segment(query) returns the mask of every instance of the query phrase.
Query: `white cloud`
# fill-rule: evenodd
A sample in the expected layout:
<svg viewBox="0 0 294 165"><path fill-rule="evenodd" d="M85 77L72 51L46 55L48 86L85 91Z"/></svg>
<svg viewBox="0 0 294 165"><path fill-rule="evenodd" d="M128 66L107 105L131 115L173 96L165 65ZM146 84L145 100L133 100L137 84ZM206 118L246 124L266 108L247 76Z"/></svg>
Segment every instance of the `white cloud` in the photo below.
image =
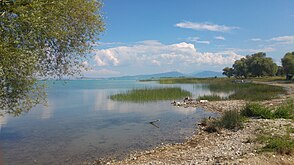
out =
<svg viewBox="0 0 294 165"><path fill-rule="evenodd" d="M294 44L294 35L290 36L282 36L269 39L272 41L278 42L280 44Z"/></svg>
<svg viewBox="0 0 294 165"><path fill-rule="evenodd" d="M155 40L143 40L145 41L141 41L137 42L138 44L147 45L161 45L161 43L159 41Z"/></svg>
<svg viewBox="0 0 294 165"><path fill-rule="evenodd" d="M104 49L102 50L97 52L96 50L92 51L97 55L95 55L94 60L98 66L104 66L111 65L115 66L119 65L120 61L116 56L117 53L111 49ZM102 55L99 56L99 54L100 54ZM121 48L123 48L122 46ZM98 53L98 56L97 54Z"/></svg>
<svg viewBox="0 0 294 165"><path fill-rule="evenodd" d="M237 54L232 51L228 52L215 53L207 52L198 52L193 44L187 43L185 42L173 44L163 44L159 42L155 44L150 44L148 40L148 42L141 42L131 46L122 46L99 50L97 49L94 51L95 55L95 60L98 66L119 66L117 67L126 66L138 66L142 67L148 65L155 65L165 67L170 65L183 67L194 64L201 65L221 65L232 64L236 60L241 58L242 56Z"/></svg>
<svg viewBox="0 0 294 165"><path fill-rule="evenodd" d="M185 21L187 22L181 22L174 25L177 27L190 29L197 30L203 30L219 32L225 32L230 31L234 29L239 29L239 27L232 27L223 25L219 25L210 23L203 23L191 22Z"/></svg>
<svg viewBox="0 0 294 165"><path fill-rule="evenodd" d="M210 44L210 41L196 41L196 43L205 44Z"/></svg>
<svg viewBox="0 0 294 165"><path fill-rule="evenodd" d="M215 39L220 40L227 40L222 36L216 36Z"/></svg>
<svg viewBox="0 0 294 165"><path fill-rule="evenodd" d="M118 45L122 45L125 43L119 42L94 42L96 43L92 43L91 46L97 47L98 46L109 46Z"/></svg>
<svg viewBox="0 0 294 165"><path fill-rule="evenodd" d="M202 40L204 41L200 40L200 37L190 37L186 39L188 40L187 41L198 43L203 44L210 44L210 41L208 41Z"/></svg>
<svg viewBox="0 0 294 165"><path fill-rule="evenodd" d="M152 64L160 66L161 65L160 61L156 60L152 60L151 62Z"/></svg>
<svg viewBox="0 0 294 165"><path fill-rule="evenodd" d="M228 48L227 50L235 52L241 52L250 53L265 52L271 52L276 50L272 47L264 47L266 48L256 49L247 49L233 48Z"/></svg>
<svg viewBox="0 0 294 165"><path fill-rule="evenodd" d="M261 39L259 38L253 38L249 40L253 41L261 41Z"/></svg>
<svg viewBox="0 0 294 165"><path fill-rule="evenodd" d="M102 60L101 59L99 56L95 56L94 59L94 60L98 66L105 66L108 64Z"/></svg>

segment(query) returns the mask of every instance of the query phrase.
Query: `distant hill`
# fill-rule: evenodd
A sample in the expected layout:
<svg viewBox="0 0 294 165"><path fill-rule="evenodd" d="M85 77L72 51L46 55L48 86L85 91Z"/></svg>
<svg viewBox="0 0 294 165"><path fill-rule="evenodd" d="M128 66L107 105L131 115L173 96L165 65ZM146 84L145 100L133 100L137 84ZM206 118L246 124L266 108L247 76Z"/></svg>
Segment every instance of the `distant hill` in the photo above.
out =
<svg viewBox="0 0 294 165"><path fill-rule="evenodd" d="M182 77L186 76L185 74L178 72L175 71L171 72L159 73L155 74L141 75L129 76L115 77L109 78L112 79L118 79L127 80L125 79L131 80L135 80L150 79L155 78L153 79L163 78L178 77Z"/></svg>
<svg viewBox="0 0 294 165"><path fill-rule="evenodd" d="M214 76L220 77L224 77L222 74L222 72L208 71L196 72L188 74L180 73L182 72L173 71L171 72L167 72L154 74L138 75L130 76L112 77L108 79L123 80L137 80L150 79L167 78L184 77L196 77L200 78L211 77L216 77Z"/></svg>
<svg viewBox="0 0 294 165"><path fill-rule="evenodd" d="M190 76L193 77L205 78L206 77L216 77L214 76L220 77L224 77L224 75L222 75L222 72L208 71L203 71L201 72L191 73Z"/></svg>

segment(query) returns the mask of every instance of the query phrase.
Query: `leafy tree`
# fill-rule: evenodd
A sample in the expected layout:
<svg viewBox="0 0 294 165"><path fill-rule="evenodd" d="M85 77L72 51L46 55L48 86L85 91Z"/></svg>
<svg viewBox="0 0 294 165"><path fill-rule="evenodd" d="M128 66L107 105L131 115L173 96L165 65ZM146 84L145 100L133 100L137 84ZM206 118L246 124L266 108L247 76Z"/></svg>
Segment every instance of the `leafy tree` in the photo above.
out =
<svg viewBox="0 0 294 165"><path fill-rule="evenodd" d="M276 76L281 76L285 75L284 68L282 66L278 66L278 67L277 71Z"/></svg>
<svg viewBox="0 0 294 165"><path fill-rule="evenodd" d="M236 60L234 64L233 63L233 67L234 71L233 72L235 76L240 78L242 77L247 78L248 76L248 67L246 63L246 59L244 58L239 59L241 60Z"/></svg>
<svg viewBox="0 0 294 165"><path fill-rule="evenodd" d="M276 64L273 62L272 58L270 58L266 57L266 54L262 52L261 52L246 56L246 61L248 68L248 73L249 75L254 77L269 76L273 76L276 74L277 70L278 69Z"/></svg>
<svg viewBox="0 0 294 165"><path fill-rule="evenodd" d="M37 78L51 77L59 78L63 76L71 76L80 73L83 66L82 64L88 57L88 52L91 48L91 43L98 39L97 37L104 29L104 25L100 10L102 3L95 0L73 0L69 1L55 0L1 0L0 3L0 108L3 112L19 115L22 111L27 110L44 99L42 91L42 85L36 82Z"/></svg>
<svg viewBox="0 0 294 165"><path fill-rule="evenodd" d="M278 67L275 63L274 63L272 58L266 57L266 54L262 52L261 52L250 55L247 55L246 58L241 58L240 60L236 60L233 66L232 70L229 70L231 68L227 68L229 67L223 69L225 75L229 74L232 71L234 76L237 77L242 78L242 77L246 78L249 76L255 77L266 76L273 76L277 73Z"/></svg>
<svg viewBox="0 0 294 165"><path fill-rule="evenodd" d="M223 73L222 74L230 78L232 75L233 77L233 70L234 72L233 68L231 68L227 67L223 69Z"/></svg>
<svg viewBox="0 0 294 165"><path fill-rule="evenodd" d="M285 56L281 59L283 68L284 68L284 70L287 75L287 77L291 77L290 75L294 75L294 52L289 52L285 54ZM288 78L290 79L292 78Z"/></svg>

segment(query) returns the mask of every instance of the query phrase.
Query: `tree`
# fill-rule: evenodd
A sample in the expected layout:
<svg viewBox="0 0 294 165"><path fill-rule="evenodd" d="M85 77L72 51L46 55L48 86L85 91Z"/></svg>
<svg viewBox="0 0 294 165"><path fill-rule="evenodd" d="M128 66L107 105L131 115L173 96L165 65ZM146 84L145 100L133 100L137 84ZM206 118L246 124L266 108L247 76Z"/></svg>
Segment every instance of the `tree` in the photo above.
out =
<svg viewBox="0 0 294 165"><path fill-rule="evenodd" d="M71 76L80 73L83 67L82 63L88 58L88 53L91 48L91 43L100 38L96 37L104 30L104 25L100 10L102 3L95 0L73 0L69 1L51 0L1 0L0 3L0 87L0 109L7 113L18 115L24 110L28 110L33 106L43 100L42 87L39 83L36 83L36 79L42 77L52 77L59 78L63 76Z"/></svg>
<svg viewBox="0 0 294 165"><path fill-rule="evenodd" d="M234 72L233 68L226 67L223 69L223 73L222 74L230 78L232 75L233 77L233 70Z"/></svg>
<svg viewBox="0 0 294 165"><path fill-rule="evenodd" d="M282 63L282 65L286 74L287 74L287 78L290 79L292 79L293 75L294 75L294 52L290 52L286 53L284 57L281 59ZM292 77L291 76L292 74Z"/></svg>
<svg viewBox="0 0 294 165"><path fill-rule="evenodd" d="M285 75L284 68L282 66L278 66L278 67L277 71L276 76L281 76Z"/></svg>
<svg viewBox="0 0 294 165"><path fill-rule="evenodd" d="M246 56L246 62L249 69L248 70L249 74L254 77L269 76L274 76L276 73L278 68L276 64L273 62L272 58L270 58L266 57L266 53L261 52Z"/></svg>
<svg viewBox="0 0 294 165"><path fill-rule="evenodd" d="M241 78L242 77L247 78L248 74L248 67L246 63L246 59L244 58L239 59L241 60L236 60L234 64L233 65L233 70L234 70L233 72L234 76Z"/></svg>
<svg viewBox="0 0 294 165"><path fill-rule="evenodd" d="M250 76L251 77L271 76L273 76L277 73L278 67L275 63L274 63L272 58L266 57L266 54L262 52L261 52L250 55L247 55L246 58L242 58L239 60L237 60L234 62L232 70L231 69L230 71L228 67L223 69L225 75L229 74L232 71L234 76L237 77L242 78L242 77L246 78Z"/></svg>

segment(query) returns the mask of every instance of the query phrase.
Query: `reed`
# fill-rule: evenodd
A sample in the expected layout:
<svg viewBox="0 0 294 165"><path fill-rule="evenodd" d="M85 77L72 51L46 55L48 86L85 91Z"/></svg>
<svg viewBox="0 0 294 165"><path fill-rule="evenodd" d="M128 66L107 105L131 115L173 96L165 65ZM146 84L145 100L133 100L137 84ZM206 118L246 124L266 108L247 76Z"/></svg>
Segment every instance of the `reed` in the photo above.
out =
<svg viewBox="0 0 294 165"><path fill-rule="evenodd" d="M121 93L110 96L110 99L117 101L136 102L146 102L164 100L168 100L181 99L188 96L191 97L192 94L189 92L180 88L175 88L177 87L171 88L166 88L168 87L164 88L153 88L135 89L131 90L124 93Z"/></svg>
<svg viewBox="0 0 294 165"><path fill-rule="evenodd" d="M233 94L228 97L228 99L233 100L237 100L258 101L267 100L277 98L281 95L286 93L286 90L282 87L263 84L257 84L253 83L250 81L244 81L244 83L240 83L240 81L242 82L243 81L233 78L200 78L174 78L172 79L161 79L160 78L159 83L166 84L185 84L185 83L189 84L193 84L197 83L204 84L203 88L207 88L213 92L233 92ZM210 96L211 99L220 99L222 98L217 98L213 96ZM207 97L209 96L204 96Z"/></svg>
<svg viewBox="0 0 294 165"><path fill-rule="evenodd" d="M200 96L199 95L198 100L203 100L216 101L225 100L225 98L223 98L217 95L213 94L214 95L208 95Z"/></svg>

